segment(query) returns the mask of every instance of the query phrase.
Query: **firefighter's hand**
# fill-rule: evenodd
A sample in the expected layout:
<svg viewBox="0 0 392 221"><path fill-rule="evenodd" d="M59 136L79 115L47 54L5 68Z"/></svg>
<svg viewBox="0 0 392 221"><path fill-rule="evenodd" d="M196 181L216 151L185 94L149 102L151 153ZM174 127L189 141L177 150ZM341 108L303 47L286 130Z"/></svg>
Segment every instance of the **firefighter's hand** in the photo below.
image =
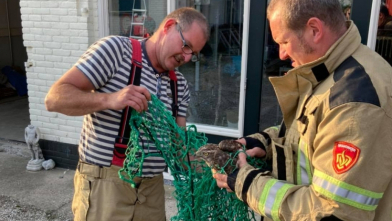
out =
<svg viewBox="0 0 392 221"><path fill-rule="evenodd" d="M260 146L263 145L261 142L254 138L248 137L237 139L236 142L240 143L245 146L247 150L246 151L247 155L251 157L255 157L260 158L265 156L266 154L265 150ZM248 141L250 142L247 142Z"/></svg>
<svg viewBox="0 0 392 221"><path fill-rule="evenodd" d="M106 101L108 102L108 109L119 110L121 110L128 106L132 107L134 109L138 112L146 111L148 108L148 101L152 100L151 99L151 96L149 92L146 88L139 86L132 85L128 85L121 90L117 92L107 95L109 96Z"/></svg>
<svg viewBox="0 0 392 221"><path fill-rule="evenodd" d="M237 168L241 169L243 166L247 164L247 159L246 161L247 155L245 153L241 152L238 154L237 167Z"/></svg>
<svg viewBox="0 0 392 221"><path fill-rule="evenodd" d="M218 172L214 169L212 169L213 176L216 180L218 188L219 186L222 190L224 188L229 192L233 192L233 191L228 184L228 176L231 182L231 185L234 189L235 182L239 169L243 167L243 166L247 164L246 157L248 156L244 153L242 152L238 154L237 168L233 173L229 175L217 173Z"/></svg>
<svg viewBox="0 0 392 221"><path fill-rule="evenodd" d="M246 142L245 138L240 138L235 141L241 144L246 146L247 145Z"/></svg>
<svg viewBox="0 0 392 221"><path fill-rule="evenodd" d="M214 178L216 179L217 185L219 187L222 189L224 188L229 192L233 192L230 188L227 183L227 176L226 174L222 174L218 173L215 169L212 169L213 177Z"/></svg>
<svg viewBox="0 0 392 221"><path fill-rule="evenodd" d="M254 147L254 148L246 150L247 155L250 157L262 158L263 157L267 154L266 153L262 148L258 147Z"/></svg>

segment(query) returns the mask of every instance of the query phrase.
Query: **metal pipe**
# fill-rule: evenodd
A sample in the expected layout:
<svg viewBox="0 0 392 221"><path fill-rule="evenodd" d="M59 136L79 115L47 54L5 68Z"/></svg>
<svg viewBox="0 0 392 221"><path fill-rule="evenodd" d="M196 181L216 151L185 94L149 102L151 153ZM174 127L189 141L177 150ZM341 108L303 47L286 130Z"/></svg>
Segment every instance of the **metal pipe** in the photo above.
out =
<svg viewBox="0 0 392 221"><path fill-rule="evenodd" d="M200 71L200 62L198 61L196 62L195 63L195 91L199 91L199 87Z"/></svg>
<svg viewBox="0 0 392 221"><path fill-rule="evenodd" d="M199 86L200 70L200 62L198 61L196 62L195 63L195 91L199 91ZM201 7L200 9L201 2L202 1L198 0L196 2L195 0L196 10L200 12Z"/></svg>
<svg viewBox="0 0 392 221"><path fill-rule="evenodd" d="M11 61L13 67L14 65L14 61L13 57L12 44L11 34L10 27L9 19L8 6L8 0L4 1L6 2L6 13L7 21L8 31L9 43L10 49Z"/></svg>

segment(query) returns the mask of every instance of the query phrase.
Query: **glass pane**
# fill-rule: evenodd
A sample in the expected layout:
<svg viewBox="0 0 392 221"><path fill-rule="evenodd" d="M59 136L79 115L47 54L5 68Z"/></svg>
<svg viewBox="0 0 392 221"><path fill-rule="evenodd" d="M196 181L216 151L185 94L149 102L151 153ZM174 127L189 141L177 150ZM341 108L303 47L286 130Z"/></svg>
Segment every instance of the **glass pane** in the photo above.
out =
<svg viewBox="0 0 392 221"><path fill-rule="evenodd" d="M178 0L176 3L176 8L187 6L195 8L204 14L209 22L210 26L210 37L202 51L200 61L195 63L189 63L179 68L188 81L191 94L191 100L188 112L188 122L237 129L238 125L241 71L242 41L243 17L243 10L244 0L232 0L228 1L214 0L193 1L191 0Z"/></svg>
<svg viewBox="0 0 392 221"><path fill-rule="evenodd" d="M167 14L167 1L157 0L109 0L109 34L112 35L131 36L137 38L147 37L148 35L152 35L155 30Z"/></svg>
<svg viewBox="0 0 392 221"><path fill-rule="evenodd" d="M268 79L270 77L282 76L283 75L292 68L290 60L280 60L279 55L279 46L274 41L272 37L270 27L267 21L266 30L266 37L263 66L262 92L261 99L260 125L259 130L261 131L268 127L276 125L280 125L283 118L274 90L271 83ZM340 0L343 12L345 13L347 19L349 20L351 15L351 10L352 0Z"/></svg>
<svg viewBox="0 0 392 221"><path fill-rule="evenodd" d="M392 65L392 15L391 17L392 9L392 1L382 1L382 5L380 7L380 11L378 21L378 26L376 42L375 51L381 55L388 63Z"/></svg>
<svg viewBox="0 0 392 221"><path fill-rule="evenodd" d="M351 20L351 12L352 4L352 0L340 0L340 4L341 2L343 12L346 17L347 20Z"/></svg>
<svg viewBox="0 0 392 221"><path fill-rule="evenodd" d="M269 27L269 23L267 21L266 28L266 39L264 53L263 69L262 88L261 100L260 123L260 131L268 127L280 124L282 120L282 116L280 108L272 85L268 79L270 77L282 76L289 70L292 68L290 60L280 60L279 55L279 46L274 41Z"/></svg>

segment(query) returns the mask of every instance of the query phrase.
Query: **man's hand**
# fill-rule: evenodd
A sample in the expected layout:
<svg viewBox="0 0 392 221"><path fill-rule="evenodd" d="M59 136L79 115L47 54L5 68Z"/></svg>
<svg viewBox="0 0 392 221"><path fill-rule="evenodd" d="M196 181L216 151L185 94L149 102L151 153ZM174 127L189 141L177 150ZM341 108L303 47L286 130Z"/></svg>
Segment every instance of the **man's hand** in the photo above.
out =
<svg viewBox="0 0 392 221"><path fill-rule="evenodd" d="M108 104L108 109L119 110L121 110L127 106L129 106L136 110L138 112L146 111L148 108L148 101L151 100L151 96L149 92L146 88L139 86L131 85L129 85L117 92L110 94L107 100Z"/></svg>
<svg viewBox="0 0 392 221"><path fill-rule="evenodd" d="M129 85L121 90L114 93L97 93L93 84L84 73L74 66L63 75L50 89L45 99L45 104L48 111L53 111L72 116L81 116L95 112L109 109L116 110L121 110L127 106L130 106L139 112L147 110L148 100L151 100L151 96L147 89L139 86Z"/></svg>

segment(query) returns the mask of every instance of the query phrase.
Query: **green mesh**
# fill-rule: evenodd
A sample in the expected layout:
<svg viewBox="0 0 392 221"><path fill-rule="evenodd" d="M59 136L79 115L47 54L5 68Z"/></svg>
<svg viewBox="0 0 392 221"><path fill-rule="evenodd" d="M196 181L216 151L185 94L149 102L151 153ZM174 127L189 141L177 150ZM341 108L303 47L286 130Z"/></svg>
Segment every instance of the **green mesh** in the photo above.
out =
<svg viewBox="0 0 392 221"><path fill-rule="evenodd" d="M120 178L135 187L133 180L134 176L142 176L143 164L145 158L152 156L158 156L163 157L174 178L173 182L175 189L172 196L176 199L178 212L171 220L255 220L254 212L248 210L248 207L232 193L228 193L225 189L221 190L217 185L210 168L204 162L195 160L190 161L188 156L194 156L197 149L207 143L207 139L204 134L197 132L197 128L193 125L187 127L185 132L185 128L181 128L176 124L175 120L165 106L156 96L152 95L152 101L149 102L149 112L138 113L133 110L130 121L131 133L123 168L119 172ZM139 143L140 131L143 131L148 140L152 141L160 153L149 153L149 146L142 147ZM263 162L254 160L249 163L260 168L264 165ZM239 154L234 152L233 156Z"/></svg>

